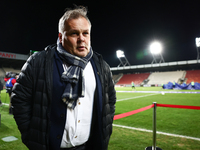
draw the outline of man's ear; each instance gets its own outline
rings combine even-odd
[[[62,34],[60,33],[59,32],[58,37],[61,44],[62,42]]]

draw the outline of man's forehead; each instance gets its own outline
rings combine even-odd
[[[90,30],[91,26],[87,20],[85,18],[81,17],[82,18],[75,19],[71,19],[66,21],[65,25],[65,29],[70,30],[78,30],[76,29],[80,30],[78,29],[85,30]]]
[[[79,31],[88,31],[89,33],[90,29],[79,29],[75,28],[71,28],[67,30],[68,32]]]

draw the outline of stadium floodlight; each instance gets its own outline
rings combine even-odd
[[[150,45],[150,50],[152,54],[160,54],[162,50],[162,47],[160,43],[159,42],[155,42]]]
[[[161,52],[162,52],[162,47],[160,43],[156,41],[154,42],[150,45],[150,51],[153,57],[153,60],[151,64],[156,63],[157,63],[157,59],[159,59],[159,63],[165,62]]]
[[[123,51],[121,50],[117,50],[116,53],[118,58],[124,57],[125,56]]]
[[[116,53],[118,60],[119,58],[120,64],[119,63],[118,67],[123,66],[129,65],[130,67],[130,64],[125,56],[124,51],[120,50],[117,50]]]
[[[200,47],[200,38],[196,38],[196,46],[199,47]]]
[[[197,62],[199,60],[200,54],[199,50],[200,44],[200,38],[196,38],[195,41],[196,41],[197,53]]]

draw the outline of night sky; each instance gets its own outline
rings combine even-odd
[[[103,55],[103,57],[111,67],[116,67],[120,63],[116,55],[116,50],[123,50],[127,58],[131,65],[150,64],[153,59],[149,51],[150,43],[156,40],[161,42],[163,46],[163,57],[166,62],[186,60],[193,60],[197,58],[197,52],[195,42],[195,38],[200,36],[200,7],[198,0],[182,1],[163,0],[158,1],[148,0],[119,0],[111,1],[107,0],[95,1],[62,0],[50,1],[50,2],[42,0],[38,1],[26,0],[12,1],[8,0],[4,2],[0,2],[0,15],[1,20],[0,27],[0,51],[24,54],[28,54],[30,50],[43,50],[47,45],[56,43],[58,32],[58,22],[61,16],[63,15],[65,8],[73,7],[73,4],[87,6],[89,11],[88,15],[92,24],[91,41],[93,49],[94,50]]]

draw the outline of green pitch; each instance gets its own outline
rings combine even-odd
[[[157,107],[157,132],[163,132],[163,134],[157,134],[157,146],[165,150],[200,150],[200,110],[182,109],[173,108]],[[110,141],[109,145],[108,150],[144,150],[145,147],[152,146],[152,138],[153,134],[148,131],[152,130],[152,126],[153,108],[136,114],[131,116],[114,121],[113,132]],[[125,92],[117,92],[116,114],[120,114],[141,108],[150,105],[154,102],[165,104],[187,105],[196,106],[200,106],[200,94],[171,93],[166,93],[163,95],[156,91],[171,92],[177,92],[174,90],[164,90],[159,87],[136,87],[136,91],[132,90],[130,86],[125,88],[116,88],[117,91],[127,91]],[[8,115],[8,106],[4,105],[0,108],[1,120],[0,131],[0,150],[28,150],[22,143],[20,138],[20,134],[18,130],[15,122],[12,115]],[[14,136],[18,138],[18,141],[9,142],[5,142],[1,140],[3,138],[8,136]],[[1,92],[1,98],[2,102],[9,104],[9,97],[6,95],[5,90]],[[187,90],[184,92],[200,92],[200,90]],[[166,135],[166,133],[172,134],[173,136]],[[182,137],[176,137],[173,135],[179,135]],[[139,91],[147,92],[145,93],[137,92]],[[144,129],[144,131],[140,131],[139,129]],[[120,127],[125,125],[125,128]]]
[[[157,131],[164,132],[164,134],[157,134],[157,146],[165,150],[173,150],[200,149],[200,110],[182,109],[173,108],[157,107]],[[200,106],[200,94],[171,93],[166,93],[163,95],[157,92],[153,93],[152,91],[175,92],[200,92],[199,90],[180,90],[182,91],[174,90],[164,90],[159,87],[136,87],[136,91],[130,87],[116,87],[117,93],[116,114],[119,114],[127,112],[151,105],[154,101],[155,102],[162,104],[189,105],[194,106]],[[109,149],[120,149],[141,150],[148,146],[152,146],[152,133],[147,132],[152,129],[153,108],[136,114],[131,116],[120,119],[114,121],[114,124],[121,125],[128,127],[133,127],[137,128],[137,129],[126,129],[119,127],[114,126],[113,134],[110,142]],[[165,133],[168,133],[175,135],[181,135],[182,137],[167,136]],[[185,135],[191,138],[195,137],[198,140],[194,140],[183,138]],[[138,128],[147,130],[148,131],[137,131]],[[124,142],[119,143],[120,139]],[[145,91],[147,93],[141,93]],[[123,91],[125,92],[118,92]]]

